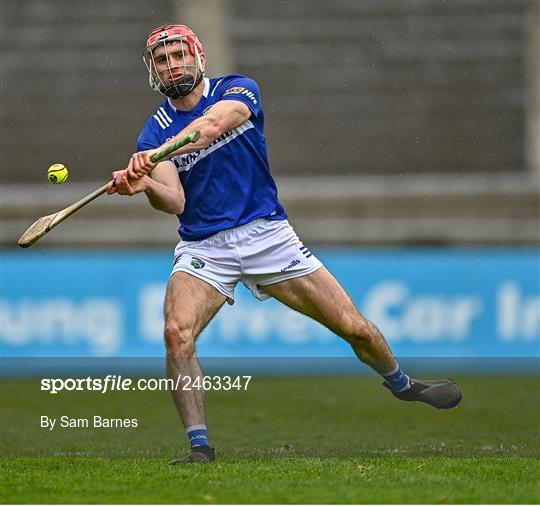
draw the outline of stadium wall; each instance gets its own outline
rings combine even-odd
[[[316,252],[342,283],[362,311],[381,328],[399,357],[538,357],[540,341],[540,268],[537,249],[456,250],[446,249],[406,250],[375,250],[341,249]],[[1,345],[3,357],[105,357],[163,357],[162,330],[162,304],[165,286],[171,267],[169,252],[39,252],[4,253],[2,258]],[[353,357],[349,347],[321,326],[272,300],[260,303],[239,283],[234,307],[226,305],[201,336],[198,354],[207,357]]]
[[[334,1],[330,10],[325,3],[287,0],[276,10],[274,0],[176,0],[147,3],[124,0],[69,2],[61,0],[8,0],[0,2],[2,65],[0,160],[2,221],[0,247],[15,248],[19,235],[38,217],[61,209],[103,184],[113,170],[124,167],[143,123],[161,99],[150,90],[140,54],[148,28],[169,20],[183,20],[200,33],[208,53],[208,76],[240,71],[257,79],[262,89],[271,167],[278,181],[280,196],[304,241],[321,246],[531,246],[539,244],[540,153],[538,148],[540,75],[538,63],[540,16],[538,0],[518,0],[450,2],[440,1]],[[62,233],[49,236],[55,248],[168,248],[174,240],[164,217],[151,211],[142,195],[139,199],[100,199],[62,226]],[[46,169],[52,162],[63,162],[71,169],[68,184],[53,189],[46,181]]]
[[[42,183],[44,169],[59,159],[73,169],[72,181],[97,181],[108,177],[112,169],[122,166],[133,149],[142,125],[161,99],[149,89],[141,55],[148,29],[165,21],[186,21],[199,33],[208,50],[208,74],[214,76],[226,71],[245,73],[260,82],[265,109],[270,158],[275,175],[286,176],[360,175],[459,174],[510,173],[517,177],[527,176],[526,131],[529,120],[537,125],[537,112],[526,90],[539,86],[529,49],[537,39],[538,2],[517,0],[452,2],[376,1],[334,1],[330,10],[325,2],[286,1],[275,9],[275,1],[166,1],[146,3],[123,0],[72,2],[57,0],[23,0],[0,2],[3,82],[1,91],[5,131],[0,139],[3,182]],[[95,153],[108,164],[95,164]]]

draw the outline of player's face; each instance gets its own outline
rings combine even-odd
[[[195,57],[190,52],[187,43],[182,41],[173,41],[168,43],[157,46],[153,52],[153,58],[156,71],[161,81],[168,85],[180,80],[185,76],[189,74],[195,77],[197,69],[197,63]]]

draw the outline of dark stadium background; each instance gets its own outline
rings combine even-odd
[[[1,147],[3,227],[1,247],[10,248],[30,221],[74,201],[108,178],[112,169],[122,168],[133,149],[140,127],[160,99],[149,90],[141,53],[148,28],[163,22],[180,20],[195,27],[208,51],[208,76],[235,71],[255,77],[261,86],[272,170],[278,180],[280,194],[301,236],[312,245],[535,245],[538,241],[538,183],[540,171],[538,2],[532,1],[333,1],[222,1],[210,2],[64,1],[2,1],[2,132]],[[171,247],[176,241],[171,229],[176,219],[152,212],[142,197],[131,200],[101,199],[46,240],[57,247],[138,245]],[[71,170],[69,185],[53,189],[46,185],[45,169],[58,160]],[[147,226],[147,236],[141,238],[137,221],[125,219],[136,214]],[[84,226],[89,234],[77,234]]]

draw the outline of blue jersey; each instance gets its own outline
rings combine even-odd
[[[247,104],[252,116],[242,125],[222,135],[206,148],[189,154],[175,156],[171,159],[176,166],[184,189],[186,200],[184,211],[179,217],[180,223],[179,233],[183,240],[194,241],[204,239],[218,232],[245,224],[257,218],[280,220],[287,218],[284,208],[278,200],[276,185],[270,173],[264,130],[264,118],[258,85],[252,79],[239,75],[230,75],[219,78],[204,79],[205,86],[203,95],[195,108],[190,111],[178,111],[169,99],[164,100],[156,112],[146,121],[137,143],[137,151],[155,149],[177,134],[193,121],[204,114],[212,105],[222,100],[235,100]]]

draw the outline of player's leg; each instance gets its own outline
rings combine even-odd
[[[329,271],[324,266],[313,273],[270,285],[263,285],[264,292],[274,297],[288,306],[318,321],[349,343],[358,357],[364,362],[380,373],[385,373],[395,369],[396,361],[385,339],[376,326],[360,314],[349,296]]]
[[[423,401],[439,408],[451,408],[457,405],[461,399],[461,392],[455,383],[447,380],[439,381],[427,381],[411,380],[400,369],[384,337],[375,325],[362,316],[346,292],[326,268],[322,267],[315,272],[287,280],[263,286],[264,292],[274,297],[288,306],[318,321],[349,343],[358,357],[386,379],[385,384],[397,398],[409,401]]]
[[[208,444],[206,428],[205,403],[205,392],[202,388],[202,371],[196,355],[195,344],[197,337],[216,314],[227,298],[210,284],[185,272],[173,273],[168,283],[164,306],[165,320],[165,339],[167,351],[167,374],[176,386],[177,378],[181,378],[177,388],[172,391],[173,399],[189,438],[196,453],[190,453],[187,461],[206,461],[213,458],[213,451]],[[196,378],[200,378],[200,388],[182,389],[188,381],[192,387]],[[184,458],[171,463],[187,462]]]

